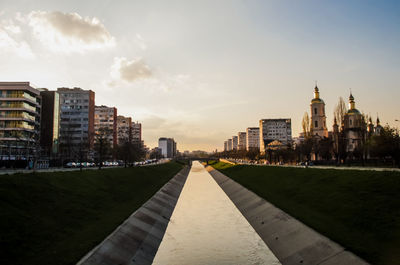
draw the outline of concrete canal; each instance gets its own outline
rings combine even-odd
[[[164,237],[154,259],[153,264],[161,265],[174,264],[257,264],[281,264],[278,260],[224,192],[200,163],[194,162],[169,223]]]

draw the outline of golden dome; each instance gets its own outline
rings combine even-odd
[[[311,104],[318,103],[324,103],[324,102],[321,98],[320,100],[319,93],[319,87],[318,89],[317,84],[314,89],[314,97],[311,101]]]

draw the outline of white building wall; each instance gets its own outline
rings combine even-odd
[[[248,151],[251,149],[258,149],[259,147],[259,128],[257,127],[253,127],[251,128],[247,128],[246,131],[246,147]]]
[[[292,141],[291,119],[263,119],[259,121],[260,131],[259,137],[260,143],[260,152],[265,152],[265,141],[272,141],[277,140],[284,144],[286,144]]]

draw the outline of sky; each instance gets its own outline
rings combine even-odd
[[[90,1],[18,0],[0,0],[0,81],[30,81],[33,86],[54,90],[60,87],[79,87],[95,91],[96,105],[116,106],[120,115],[130,116],[142,123],[143,139],[148,147],[157,147],[158,137],[174,137],[180,150],[221,150],[226,139],[249,127],[258,126],[259,119],[276,118],[291,118],[294,138],[301,130],[301,119],[309,106],[316,80],[326,106],[327,126],[331,128],[333,121],[333,110],[340,96],[347,100],[351,89],[358,109],[374,118],[378,115],[383,124],[399,127],[400,113],[400,1],[340,0],[336,1],[220,0],[119,1],[103,0]]]

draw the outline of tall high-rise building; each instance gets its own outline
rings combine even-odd
[[[117,136],[118,141],[117,141],[119,145],[125,143],[123,142],[128,142],[132,140],[132,118],[130,117],[125,117],[121,115],[117,116]]]
[[[224,141],[224,152],[228,151],[227,150],[227,141]]]
[[[108,107],[103,105],[101,106],[95,106],[95,120],[94,125],[95,135],[98,135],[103,133],[106,134],[106,138],[108,139],[109,143],[112,147],[116,147],[117,145],[117,109],[114,107]],[[96,141],[96,136],[94,140]]]
[[[291,142],[292,140],[291,119],[263,119],[259,121],[260,134],[259,132],[260,149],[260,153],[264,153],[268,144],[273,141],[277,140],[285,145]]]
[[[232,148],[233,150],[237,150],[238,148],[238,136],[232,136]]]
[[[314,92],[314,97],[311,101],[310,105],[311,111],[311,118],[312,134],[313,136],[317,136],[321,138],[326,137],[328,137],[328,132],[326,124],[325,108],[325,104],[324,102],[320,97],[319,92],[319,88],[315,85]]]
[[[41,129],[41,133],[40,142],[44,152],[48,156],[58,153],[59,141],[60,117],[60,97],[58,91],[48,91],[47,89],[43,89],[39,92],[42,98]]]
[[[233,143],[231,138],[227,140],[227,151],[232,151],[233,149]]]
[[[77,149],[85,149],[93,147],[94,139],[94,123],[95,101],[95,93],[90,90],[84,90],[80,88],[58,88],[57,91],[60,96],[60,148],[66,157],[72,158],[76,153]]]
[[[238,132],[238,150],[246,150],[246,132]]]
[[[132,141],[135,142],[141,143],[142,141],[142,128],[141,123],[137,122],[132,122]]]
[[[22,162],[24,164],[38,154],[37,152],[39,143],[40,135],[41,101],[40,91],[32,87],[29,82],[0,82],[0,145],[1,159],[7,161],[12,160]]]
[[[260,132],[259,127],[250,127],[246,129],[246,147],[248,151],[256,149],[258,150],[260,141],[259,132]]]
[[[169,138],[161,137],[163,138],[159,138],[159,141],[158,148],[161,149],[161,155],[165,158],[172,158],[176,156],[177,152],[176,143],[173,138]]]

